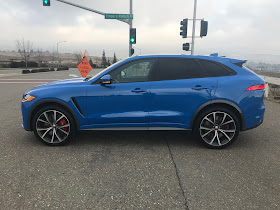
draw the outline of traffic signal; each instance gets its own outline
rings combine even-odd
[[[131,51],[131,57],[134,53],[134,48],[132,48]]]
[[[208,28],[208,21],[201,20],[201,26],[200,37],[202,37],[207,36]]]
[[[136,44],[136,28],[131,28],[130,31],[130,43],[132,44]]]
[[[180,30],[181,30],[180,34],[182,37],[183,38],[187,38],[187,34],[188,24],[188,18],[185,18],[187,19],[183,19],[181,22],[181,25]]]
[[[183,46],[183,50],[188,51],[189,51],[190,47],[190,43],[184,43]]]
[[[43,0],[43,6],[50,6],[50,0]]]

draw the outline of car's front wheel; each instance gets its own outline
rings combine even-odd
[[[32,124],[35,136],[41,141],[48,145],[52,145],[54,146],[58,145],[62,145],[66,143],[71,139],[75,132],[75,123],[72,116],[66,111],[60,107],[58,106],[48,106],[43,108],[36,112],[35,116],[34,116]]]
[[[240,130],[240,123],[235,113],[229,109],[222,107],[214,107],[204,111],[197,118],[195,126],[195,130],[196,134],[201,141],[206,147],[220,149],[228,146],[234,142],[238,135]]]

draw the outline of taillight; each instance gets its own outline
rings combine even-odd
[[[247,87],[247,91],[256,90],[264,90],[265,88],[265,84],[260,84],[262,85],[255,85],[248,88]]]

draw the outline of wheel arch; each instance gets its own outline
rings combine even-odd
[[[79,122],[76,115],[69,105],[61,101],[53,99],[46,99],[48,100],[43,100],[35,104],[31,109],[28,116],[28,129],[31,131],[33,131],[32,125],[32,121],[35,114],[38,110],[45,106],[50,105],[56,105],[67,110],[72,116],[74,119],[76,126],[77,130],[79,130],[80,129]]]
[[[232,110],[237,116],[240,122],[240,129],[241,131],[244,130],[245,126],[245,121],[244,116],[241,109],[235,104],[232,102],[224,100],[214,100],[216,101],[211,101],[204,104],[200,106],[194,114],[191,121],[190,128],[191,129],[193,129],[194,124],[197,117],[201,113],[205,110],[211,107],[217,106],[221,106],[226,107]]]

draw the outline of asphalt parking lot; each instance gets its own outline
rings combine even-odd
[[[1,76],[0,81],[0,117],[1,121],[0,138],[0,209],[188,209],[193,210],[212,209],[280,209],[280,203],[280,104],[265,100],[266,110],[264,123],[258,128],[241,133],[233,145],[223,150],[212,150],[202,147],[189,132],[175,131],[108,131],[82,132],[68,145],[61,147],[48,147],[38,141],[33,134],[24,130],[20,126],[22,122],[20,105],[23,92],[41,83],[37,82],[28,83],[28,79],[54,80],[79,76],[78,70],[72,69],[68,71],[53,72],[25,75]]]

